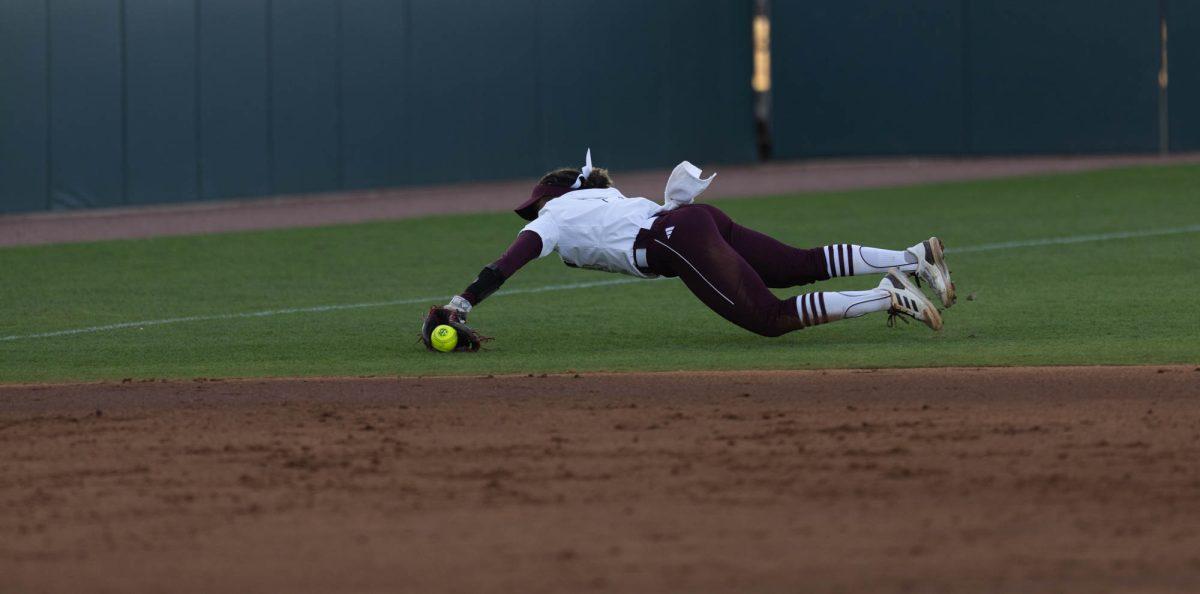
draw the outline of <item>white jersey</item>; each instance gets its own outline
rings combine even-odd
[[[544,257],[555,250],[568,266],[622,273],[642,278],[652,278],[656,276],[639,271],[634,261],[633,245],[639,230],[651,228],[655,214],[662,210],[664,206],[644,198],[626,198],[615,188],[574,190],[548,201],[540,211],[537,218],[522,229],[537,233],[542,240],[542,250],[538,257]]]

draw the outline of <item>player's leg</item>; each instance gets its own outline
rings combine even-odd
[[[939,238],[932,237],[902,251],[890,250],[851,244],[836,244],[823,247],[826,267],[831,277],[884,273],[893,267],[926,281],[945,307],[950,307],[956,301],[955,288],[945,261],[943,244]]]
[[[903,286],[884,285],[869,291],[809,293],[795,298],[780,300],[769,290],[756,270],[726,241],[722,241],[713,218],[702,209],[680,210],[672,214],[668,224],[656,226],[655,235],[647,255],[651,269],[660,274],[680,277],[693,293],[712,310],[740,327],[765,336],[776,336],[805,327],[863,315],[875,311],[891,311],[899,315],[922,316],[926,308],[918,302],[925,298]],[[900,304],[909,309],[897,309]]]
[[[654,226],[652,240],[647,249],[647,260],[651,270],[664,276],[679,277],[697,298],[723,318],[749,331],[766,336],[776,336],[804,327],[794,300],[780,300],[768,289],[759,275],[719,234],[711,216],[701,209],[682,208],[668,214],[663,224]]]
[[[767,286],[773,288],[784,288],[830,279],[823,250],[819,249],[806,249],[790,246],[767,235],[734,222],[730,217],[718,208],[705,204],[681,206],[678,211],[689,209],[703,210],[711,217],[720,235],[758,274]]]
[[[876,311],[888,311],[889,323],[899,315],[918,320],[935,331],[942,328],[941,316],[936,307],[908,279],[908,275],[893,267],[887,272],[876,289],[864,291],[813,292],[797,297],[797,306],[806,327],[838,320],[858,317]]]
[[[769,287],[781,288],[810,283],[835,277],[886,273],[889,268],[898,268],[904,272],[916,272],[918,265],[918,256],[907,251],[888,250],[851,244],[837,244],[808,249],[793,247],[762,233],[739,224],[718,208],[705,204],[695,204],[682,207],[677,210],[694,209],[704,210],[711,216],[721,236],[757,271]]]
[[[736,223],[722,211],[710,205],[692,205],[684,208],[697,208],[705,210],[713,219],[721,235],[760,275],[768,287],[779,288],[796,286],[834,277],[883,274],[891,268],[916,275],[927,282],[946,308],[954,304],[955,292],[944,257],[942,243],[936,236],[904,250],[890,250],[853,244],[834,244],[811,249],[795,248],[759,232]]]

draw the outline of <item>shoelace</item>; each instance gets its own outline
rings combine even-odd
[[[898,319],[907,325],[911,322],[906,318],[915,317],[910,314],[903,312],[896,308],[893,307],[888,310],[888,315],[887,326],[890,328],[895,327],[895,320]]]

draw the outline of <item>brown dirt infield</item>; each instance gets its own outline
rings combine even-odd
[[[1200,367],[965,369],[324,380],[244,380],[0,387],[0,592],[158,591],[667,592],[1196,592],[1200,579]]]

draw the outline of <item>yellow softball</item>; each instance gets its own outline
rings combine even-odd
[[[431,343],[436,350],[443,352],[449,352],[454,350],[458,343],[458,338],[457,331],[452,327],[448,325],[440,325],[434,328],[431,338]]]

